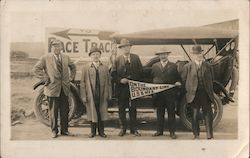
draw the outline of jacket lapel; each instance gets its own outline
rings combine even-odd
[[[166,71],[167,70],[169,65],[169,60],[166,65],[164,66],[166,67],[162,67],[162,72]],[[161,66],[163,65],[161,64],[160,62]]]
[[[162,73],[163,69],[161,62],[158,62],[156,65],[160,70]]]
[[[204,74],[206,70],[207,66],[205,62],[203,61],[200,68],[201,68],[202,77],[203,75],[204,77]]]
[[[88,73],[89,71],[89,75],[90,85],[93,93],[93,95],[95,91],[93,90],[95,90],[96,76],[95,68],[93,64],[91,62],[89,65]]]
[[[192,62],[191,67],[191,69],[189,69],[194,71],[193,74],[198,77],[198,73],[197,75],[198,71],[198,67],[196,63],[194,62]]]
[[[54,68],[54,71],[58,72],[57,66],[56,63],[56,59],[54,55],[52,54],[51,53],[49,60],[50,60],[49,63],[51,63],[53,68]]]
[[[63,72],[68,71],[68,63],[66,59],[67,59],[65,55],[61,54],[62,60],[61,59],[62,63],[62,67],[63,71],[62,73],[65,73]]]

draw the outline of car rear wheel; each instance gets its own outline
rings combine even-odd
[[[223,114],[223,106],[221,101],[219,97],[219,96],[214,93],[215,103],[212,103],[213,119],[213,127],[215,128],[217,126],[221,119]],[[183,103],[185,104],[181,105],[180,113],[180,117],[183,124],[187,129],[192,130],[192,109],[189,104]],[[202,112],[201,109],[198,115],[199,120],[200,124],[200,128],[203,132],[205,129],[205,122],[203,118]],[[185,99],[184,97],[183,99]]]
[[[49,115],[49,106],[48,97],[43,94],[43,87],[38,93],[36,97],[35,96],[34,111],[35,115],[38,120],[44,124],[48,126],[50,126]],[[70,111],[69,112],[69,116],[68,120],[70,121],[73,117],[75,113],[77,104],[76,99],[72,92],[70,92],[68,98],[69,103],[69,107]]]

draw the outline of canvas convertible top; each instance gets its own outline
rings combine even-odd
[[[125,34],[113,34],[112,37],[113,38],[119,43],[119,41],[123,38],[127,38],[132,44],[137,45],[141,45],[170,44],[174,45],[179,44],[196,44],[194,43],[201,44],[213,44],[215,41],[215,39],[219,41],[221,40],[225,40],[229,41],[230,39],[235,38],[239,35],[237,30],[231,30],[221,29],[210,27],[204,26],[202,27],[181,27],[171,28],[152,30],[143,31]]]

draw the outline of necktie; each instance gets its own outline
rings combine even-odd
[[[130,66],[129,57],[127,56],[125,56],[125,71],[128,76],[130,75]]]
[[[125,62],[128,63],[129,63],[129,56],[125,56]]]
[[[97,70],[99,66],[99,62],[98,62],[94,64],[94,65]]]
[[[57,57],[56,63],[58,71],[61,73],[62,73],[62,63],[59,55],[56,55]]]
[[[163,69],[166,65],[166,62],[163,62],[162,65]]]

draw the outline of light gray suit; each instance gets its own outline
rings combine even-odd
[[[64,93],[67,97],[68,96],[70,89],[70,79],[74,79],[76,72],[76,68],[74,64],[71,60],[67,55],[61,54],[62,66],[62,74],[58,71],[56,63],[56,59],[54,55],[55,54],[48,54],[41,57],[41,58],[34,67],[33,70],[34,74],[37,78],[44,79],[49,79],[50,83],[44,88],[44,93],[46,96],[53,97],[59,97],[60,95],[61,89],[63,88]],[[69,68],[70,70],[72,72],[69,72]]]
[[[76,68],[74,64],[67,55],[61,54],[59,59],[56,59],[55,55],[53,54],[47,54],[40,59],[34,67],[33,70],[35,76],[41,79],[46,80],[46,83],[44,89],[44,95],[48,96],[49,105],[49,109],[51,128],[53,133],[57,134],[58,132],[57,121],[58,123],[58,112],[60,112],[60,122],[61,134],[64,134],[68,132],[68,116],[69,110],[68,97],[70,90],[70,79],[74,79],[74,77],[76,73]],[[70,68],[71,72],[68,72]]]

